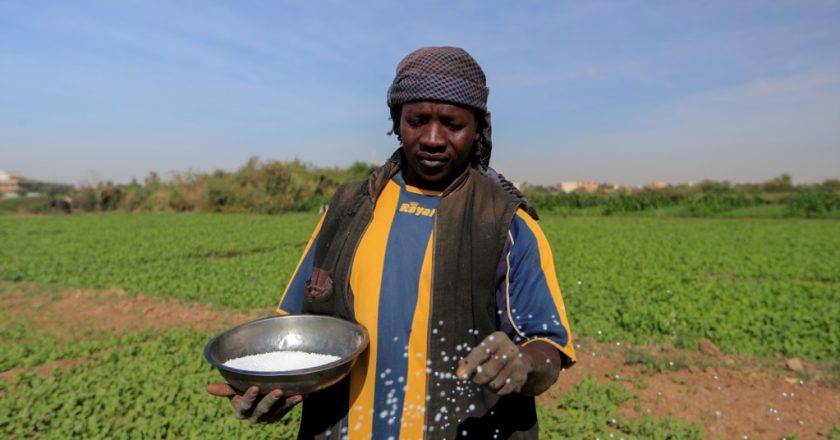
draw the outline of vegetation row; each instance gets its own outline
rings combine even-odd
[[[113,211],[138,212],[247,212],[268,214],[290,212],[315,212],[328,202],[335,189],[343,183],[364,178],[374,165],[357,162],[346,168],[319,168],[298,161],[282,162],[252,158],[244,166],[233,172],[218,170],[211,173],[177,173],[167,180],[151,172],[142,182],[135,180],[128,184],[105,182],[75,187],[64,185],[40,185],[43,197],[3,201],[0,205],[0,212],[90,212]],[[830,180],[814,185],[793,185],[791,176],[784,174],[767,182],[756,184],[732,184],[728,182],[703,181],[695,185],[675,185],[634,189],[616,189],[609,185],[602,185],[592,192],[577,191],[569,193],[560,192],[556,187],[537,186],[522,184],[522,190],[540,212],[567,215],[609,215],[653,213],[686,216],[716,216],[731,212],[744,212],[748,216],[820,217],[840,215],[840,180]]]

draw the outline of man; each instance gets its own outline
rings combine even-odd
[[[533,397],[551,387],[561,369],[574,363],[574,350],[548,244],[536,221],[536,213],[516,189],[488,165],[492,148],[490,116],[486,106],[488,91],[483,71],[470,55],[458,48],[436,47],[415,50],[400,63],[387,99],[400,147],[386,164],[372,172],[368,180],[340,187],[316,230],[278,307],[278,312],[327,314],[358,322],[368,329],[372,341],[347,379],[328,389],[309,396],[283,396],[282,390],[273,390],[263,397],[253,388],[241,396],[224,383],[207,386],[210,393],[230,398],[238,416],[257,422],[277,420],[299,401],[304,401],[300,438],[536,438],[538,430]]]

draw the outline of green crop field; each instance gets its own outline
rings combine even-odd
[[[118,287],[127,291],[242,308],[249,307],[264,307],[277,301],[318,219],[312,215],[265,216],[261,215],[211,215],[139,214],[133,215],[15,217],[0,217],[0,239],[4,244],[0,250],[0,278],[13,281],[28,280],[65,286],[100,288]]]
[[[626,218],[620,219],[591,218],[587,219],[551,219],[542,223],[554,249],[558,275],[576,331],[606,340],[625,340],[633,342],[673,342],[678,346],[695,347],[699,337],[709,338],[729,353],[768,355],[777,352],[784,355],[826,360],[840,358],[840,231],[840,221],[667,219]]]
[[[673,342],[679,346],[694,347],[699,337],[708,337],[728,352],[765,355],[775,353],[821,360],[840,358],[840,259],[840,221],[607,218],[554,218],[545,219],[542,224],[554,251],[557,271],[575,333],[610,341]],[[26,280],[71,287],[110,288],[237,308],[266,307],[277,302],[318,218],[313,215],[146,215],[0,217],[0,279],[15,281]]]
[[[574,333],[604,341],[667,342],[694,349],[699,338],[708,337],[727,353],[769,355],[775,352],[807,359],[837,361],[840,357],[840,222],[796,220],[548,217],[541,222],[554,250],[557,271]],[[111,214],[72,216],[0,217],[0,280],[13,286],[29,282],[56,288],[121,289],[129,292],[212,305],[222,311],[256,307],[268,310],[277,302],[317,220],[317,215]],[[226,403],[205,395],[203,384],[219,379],[200,353],[209,335],[185,330],[166,330],[119,335],[91,333],[60,340],[15,323],[0,310],[0,371],[20,370],[7,381],[0,380],[0,435],[13,438],[36,437],[52,438],[273,437],[289,437],[294,430],[294,418],[279,426],[254,427],[234,419]],[[614,386],[585,379],[560,401],[563,413],[540,407],[543,430],[556,438],[607,436],[617,431],[603,420],[621,417],[615,407],[630,397]],[[647,419],[621,424],[624,438],[703,438],[700,425],[672,419]],[[43,374],[26,369],[52,360],[85,357],[91,361]]]

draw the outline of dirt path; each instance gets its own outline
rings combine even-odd
[[[645,352],[666,366],[663,372],[641,365],[628,365],[628,359],[629,347],[583,341],[579,349],[579,361],[574,367],[562,373],[557,385],[539,399],[544,403],[555,401],[588,373],[603,382],[618,382],[636,397],[621,405],[622,412],[629,418],[638,418],[648,415],[659,418],[672,417],[700,422],[705,428],[709,439],[721,438],[732,439],[777,439],[793,435],[800,439],[826,438],[838,421],[840,413],[840,389],[822,383],[820,366],[806,362],[805,372],[797,374],[785,369],[783,359],[758,359],[741,356],[719,356],[711,358],[703,353],[656,347],[634,347],[634,350]],[[669,359],[675,359],[675,368],[670,368]],[[811,379],[798,379],[810,375]]]
[[[7,325],[20,324],[60,338],[73,338],[91,331],[109,331],[117,333],[128,333],[146,330],[163,330],[177,328],[186,328],[205,333],[217,332],[243,322],[272,314],[271,308],[235,312],[220,310],[201,304],[186,304],[176,300],[138,295],[131,295],[119,290],[97,291],[75,289],[58,292],[53,290],[49,291],[32,284],[24,284],[15,288],[7,284],[0,286],[0,323]]]
[[[731,439],[778,439],[786,435],[795,435],[800,439],[821,438],[837,424],[840,411],[840,389],[820,383],[821,366],[806,362],[804,372],[796,374],[784,369],[785,359],[761,359],[681,351],[667,346],[629,347],[625,344],[605,344],[582,339],[578,347],[579,361],[575,367],[562,373],[557,385],[539,399],[550,405],[588,373],[601,381],[622,383],[635,397],[621,406],[626,417],[674,417],[703,423],[710,439],[721,437]],[[62,338],[79,338],[92,331],[109,331],[118,333],[185,328],[209,334],[273,312],[270,308],[236,312],[220,310],[202,304],[185,304],[175,300],[129,294],[119,291],[57,290],[30,284],[0,284],[0,325],[21,325]],[[51,368],[75,364],[83,360],[71,359],[36,367],[36,371],[47,372]],[[628,359],[640,364],[629,366]]]

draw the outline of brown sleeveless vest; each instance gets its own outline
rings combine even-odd
[[[534,399],[516,394],[500,398],[491,392],[473,385],[469,394],[464,392],[464,382],[453,378],[458,358],[466,355],[466,351],[457,352],[456,347],[465,343],[472,347],[498,328],[495,275],[511,222],[522,201],[508,193],[476,170],[469,168],[442,194],[436,215],[430,321],[436,332],[433,337],[430,329],[412,329],[429,332],[428,358],[433,372],[427,379],[427,396],[431,396],[425,409],[426,439],[479,438],[537,438],[537,422]],[[353,294],[349,285],[350,266],[357,246],[372,216],[377,197],[387,182],[400,168],[399,158],[396,154],[390,161],[372,173],[368,181],[351,183],[340,187],[333,198],[320,232],[314,258],[312,277],[307,283],[303,313],[327,314],[354,321]],[[349,379],[328,389],[314,394],[305,399],[299,438],[341,438],[339,423],[348,410]],[[450,358],[443,362],[444,352]]]

